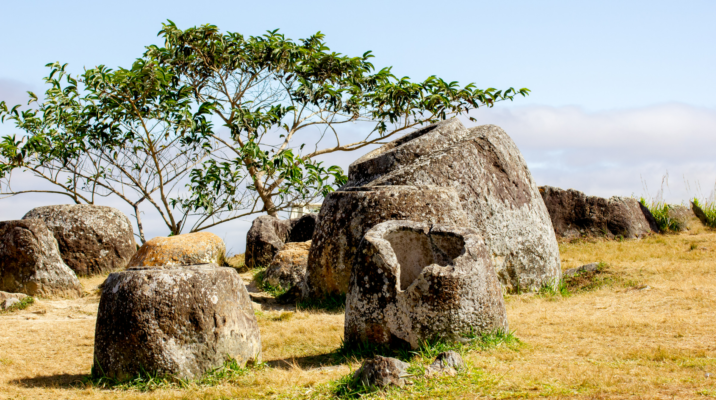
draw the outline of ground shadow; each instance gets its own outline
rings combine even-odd
[[[57,375],[42,376],[12,380],[10,383],[20,386],[32,388],[63,387],[70,387],[81,383],[85,378],[89,377],[89,374],[55,374]]]
[[[267,361],[266,364],[273,368],[286,370],[290,370],[297,366],[304,370],[324,368],[338,366],[349,361],[348,359],[336,352],[329,353],[311,356],[298,357],[294,357]]]

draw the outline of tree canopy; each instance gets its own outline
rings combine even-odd
[[[371,51],[355,58],[330,51],[321,32],[296,42],[273,30],[257,37],[219,31],[215,25],[205,25],[182,30],[169,20],[158,34],[164,39],[164,46],[151,45],[130,68],[107,69],[106,65],[88,69],[74,78],[61,63],[47,64],[51,72],[45,80],[49,87],[41,101],[30,92],[30,109],[0,103],[0,120],[13,123],[23,134],[3,137],[0,146],[0,191],[6,195],[41,192],[66,194],[75,202],[94,204],[112,195],[134,207],[140,238],[144,242],[140,204],[148,204],[160,214],[171,234],[206,229],[223,222],[256,213],[274,214],[292,205],[313,202],[346,182],[342,169],[316,160],[327,153],[355,151],[417,127],[530,93],[528,89],[478,89],[473,83],[464,86],[432,76],[419,83],[393,74],[391,68],[374,69]],[[12,172],[18,169],[30,171],[56,187],[52,190],[11,190]],[[365,130],[360,136],[346,126],[354,123]]]

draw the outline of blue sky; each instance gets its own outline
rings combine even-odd
[[[644,194],[644,182],[653,196],[667,170],[671,178],[665,197],[676,203],[691,195],[696,181],[707,195],[716,181],[716,160],[711,149],[716,148],[716,77],[716,23],[716,1],[651,1],[553,1],[377,2],[279,1],[269,2],[213,1],[125,1],[119,2],[75,1],[51,2],[40,1],[4,2],[0,20],[0,99],[13,103],[24,101],[24,90],[43,91],[44,64],[54,61],[69,62],[71,71],[80,72],[85,65],[127,66],[143,52],[144,46],[160,42],[156,34],[168,18],[182,28],[211,22],[223,30],[255,35],[278,28],[290,38],[299,39],[321,30],[332,50],[354,56],[372,49],[376,67],[393,66],[394,74],[420,80],[432,74],[465,84],[473,81],[480,87],[529,87],[533,95],[477,113],[479,123],[496,123],[506,129],[523,152],[538,183],[573,188],[600,196]],[[31,206],[52,203],[46,198],[4,199],[0,219],[20,218]],[[243,251],[243,237],[250,221],[241,221],[216,231],[234,242],[234,251]],[[7,126],[0,126],[0,134],[15,132]],[[346,157],[335,162],[347,168]],[[152,234],[165,234],[159,228]]]

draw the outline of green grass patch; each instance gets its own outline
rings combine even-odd
[[[252,372],[267,367],[264,363],[248,366],[243,366],[233,359],[227,359],[222,366],[206,373],[199,379],[183,379],[170,375],[165,375],[143,370],[133,377],[123,380],[119,380],[109,377],[97,365],[93,366],[91,375],[83,379],[81,383],[83,386],[96,388],[133,391],[148,392],[160,389],[184,389],[192,387],[205,387],[225,384],[240,383],[241,379]]]
[[[543,285],[537,293],[537,295],[544,298],[553,299],[564,298],[569,297],[572,295],[566,282],[563,278],[555,285]]]
[[[8,313],[16,311],[23,310],[31,306],[34,302],[35,301],[33,297],[28,296],[20,300],[20,302],[13,305],[4,310],[0,311],[0,314],[4,313]]]
[[[543,285],[537,293],[537,296],[543,298],[551,300],[558,300],[562,298],[567,298],[578,293],[594,291],[604,287],[621,287],[626,288],[639,286],[641,284],[634,280],[625,279],[622,275],[610,271],[607,263],[600,262],[597,267],[596,271],[586,271],[580,272],[573,276],[566,276],[556,285]]]
[[[381,390],[375,388],[367,387],[355,379],[353,371],[337,380],[330,382],[322,392],[328,396],[335,398],[350,399],[378,396],[382,398],[400,398],[407,394],[421,394],[432,393],[437,395],[444,390],[456,390],[455,384],[460,385],[460,381],[473,370],[468,366],[455,377],[440,377],[428,379],[424,377],[427,366],[432,363],[438,354],[448,351],[455,351],[463,355],[473,351],[484,351],[504,346],[516,351],[521,345],[519,339],[515,337],[513,332],[496,331],[492,333],[478,334],[471,333],[457,341],[449,341],[437,339],[424,341],[417,349],[411,349],[404,347],[391,347],[368,344],[348,345],[344,342],[337,353],[347,361],[359,361],[363,359],[372,357],[377,354],[397,358],[411,364],[408,370],[410,385],[401,389],[394,387]]]
[[[417,357],[424,359],[433,358],[442,352],[453,351],[465,354],[471,351],[484,351],[505,345],[515,350],[521,344],[520,340],[511,332],[498,331],[479,334],[472,331],[456,340],[447,340],[443,338],[436,338],[423,341],[417,349],[411,349],[406,342],[403,346],[397,345],[380,345],[369,343],[352,343],[342,342],[336,354],[339,358],[338,362],[351,362],[358,361],[378,355],[397,358],[407,362]]]
[[[265,280],[266,267],[262,267],[253,270],[253,279],[259,289],[275,297],[283,296],[290,288],[282,288],[280,285],[278,286],[271,285],[270,283]]]
[[[705,226],[712,228],[716,228],[716,201],[708,201],[700,202],[698,199],[694,198],[692,202],[697,207],[702,210],[704,215],[700,219]]]
[[[345,311],[346,298],[346,294],[335,294],[333,295],[327,295],[321,298],[315,299],[307,299],[299,301],[296,305],[297,309],[302,310],[310,310],[332,312],[336,313]]]

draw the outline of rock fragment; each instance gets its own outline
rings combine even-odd
[[[459,370],[463,369],[465,365],[463,358],[456,351],[447,351],[439,354],[431,365],[426,368],[426,376],[430,377],[433,376],[442,375],[455,376]]]
[[[384,388],[392,386],[403,387],[405,384],[405,377],[409,376],[407,372],[409,364],[394,358],[379,356],[366,360],[354,375],[354,380],[369,388]]]
[[[593,263],[587,264],[576,268],[572,268],[565,271],[562,276],[566,278],[575,276],[579,274],[591,272],[597,272],[599,269],[599,263],[595,262]]]
[[[573,238],[584,236],[604,236],[612,238],[619,235],[625,238],[639,238],[654,232],[658,232],[655,219],[648,210],[635,199],[631,198],[615,196],[608,199],[592,196],[587,196],[583,193],[573,189],[566,190],[548,186],[542,186],[539,190],[549,213],[555,233],[558,237]]]

